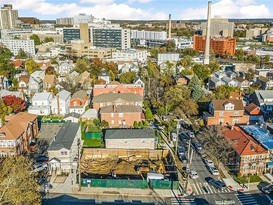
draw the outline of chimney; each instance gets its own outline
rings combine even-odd
[[[171,14],[169,14],[169,18],[168,29],[168,38],[171,38]]]
[[[205,50],[205,54],[203,64],[209,64],[210,48],[210,32],[211,16],[211,6],[212,2],[210,0],[208,3],[207,19],[206,35]]]
[[[59,95],[57,95],[57,114],[60,115],[60,102]]]

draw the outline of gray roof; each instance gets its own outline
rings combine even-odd
[[[72,99],[77,98],[82,99],[80,100],[84,100],[87,95],[87,92],[83,90],[80,90],[76,92],[72,95]]]
[[[264,103],[265,100],[269,99],[273,99],[273,91],[271,90],[255,90],[255,94],[259,103],[262,104],[260,103]],[[266,104],[271,105],[273,104],[272,102],[266,102]]]
[[[48,151],[54,151],[59,150],[63,148],[70,150],[73,142],[75,138],[80,125],[79,123],[74,123],[69,121],[64,123],[55,137],[55,141],[52,142],[48,149]]]
[[[81,117],[84,118],[97,118],[98,117],[96,109],[87,109],[89,110],[85,111]]]
[[[210,81],[215,83],[215,84],[221,80],[215,77],[216,76],[211,76]]]
[[[135,113],[135,112],[137,113],[142,112],[142,108],[140,106],[128,105],[118,105],[114,106],[109,106],[103,107],[100,109],[100,113]]]
[[[225,76],[225,78],[224,76],[221,80],[226,83],[228,83],[232,81],[232,79],[230,78]]]
[[[39,93],[35,93],[32,99],[32,101],[34,101],[39,100],[37,101],[42,100],[49,100],[52,96],[52,94],[48,92],[43,92]]]
[[[143,101],[143,97],[140,96],[136,94],[130,93],[109,93],[105,94],[101,94],[93,98],[93,102],[112,102],[120,98],[121,99],[122,99],[129,102],[132,101],[136,102]]]
[[[106,130],[105,133],[105,140],[110,139],[133,139],[137,138],[141,139],[146,138],[155,138],[154,130],[150,129],[113,129],[109,130]]]
[[[66,100],[68,98],[70,98],[68,97],[72,94],[71,93],[65,90],[60,91],[57,95],[58,95],[60,99]]]

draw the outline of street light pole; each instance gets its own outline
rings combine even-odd
[[[176,143],[175,150],[177,156],[178,154],[178,146],[179,134],[179,130],[181,127],[179,123],[179,120],[176,127],[177,130],[176,135],[177,135],[176,138]]]
[[[79,191],[81,191],[81,170],[80,157],[81,159],[80,154],[80,146],[81,142],[80,144],[80,139],[78,139],[78,144],[77,142],[78,148],[78,172],[79,186]]]

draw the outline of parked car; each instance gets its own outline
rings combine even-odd
[[[45,163],[37,163],[33,165],[33,168],[36,169],[40,168],[44,168],[44,169],[48,167],[49,166]]]
[[[191,130],[190,132],[189,130],[188,135],[190,138],[194,138],[195,136],[193,132]]]
[[[49,160],[50,159],[46,156],[39,156],[36,160],[36,162],[45,163],[47,163]]]
[[[190,170],[190,178],[195,179],[199,178],[199,177],[196,171],[194,170]]]
[[[262,192],[266,194],[270,194],[273,193],[273,185],[271,184],[262,188]]]
[[[219,180],[216,180],[212,178],[211,177],[208,181],[208,183],[212,185],[214,187],[219,190],[223,190],[225,187],[226,189],[226,187],[225,183]]]
[[[212,160],[208,159],[204,159],[204,164],[205,162],[206,166],[210,167],[214,167],[214,162],[213,164]]]
[[[186,164],[188,162],[187,158],[185,154],[179,154],[179,158],[182,163]]]
[[[219,172],[216,167],[212,166],[209,166],[208,168],[211,174],[214,175],[219,175]]]
[[[203,149],[202,148],[201,144],[197,143],[194,143],[194,146],[198,153],[199,152]]]

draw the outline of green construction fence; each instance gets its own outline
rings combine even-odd
[[[87,179],[83,178],[82,180],[82,184],[80,184],[84,187],[92,187],[117,188],[139,188],[144,189],[148,187],[147,181],[145,180],[131,180],[113,179]]]
[[[173,181],[169,180],[171,181],[159,180],[150,180],[149,183],[149,187],[152,189],[178,189],[179,187],[179,181]]]
[[[88,132],[86,133],[85,134],[85,138],[88,139],[101,139],[102,135],[102,132]]]

